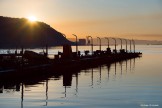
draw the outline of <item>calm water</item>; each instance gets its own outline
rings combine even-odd
[[[4,83],[0,82],[0,108],[54,108],[52,107],[60,108],[64,107],[71,108],[79,107],[80,108],[103,108],[101,107],[110,108],[162,108],[162,45],[150,45],[144,46],[137,46],[136,50],[143,52],[143,56],[140,58],[132,59],[127,61],[119,62],[109,65],[105,65],[99,66],[95,68],[86,69],[74,74],[69,75],[68,78],[62,75],[58,76],[54,75],[50,77],[45,77],[40,80],[36,80],[34,81],[30,79],[27,82],[15,84],[16,83],[12,81],[7,83],[3,82]],[[50,49],[50,53],[53,54],[63,50],[59,47],[55,47],[57,48]],[[83,52],[86,48],[90,50],[90,47],[79,47]],[[34,49],[39,53],[40,49]],[[65,80],[70,83],[64,83]],[[76,47],[73,47],[74,52]],[[104,50],[107,47],[103,47]],[[97,45],[95,48],[98,49]]]

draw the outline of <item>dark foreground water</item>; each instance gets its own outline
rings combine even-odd
[[[103,108],[101,107],[108,108],[162,108],[162,45],[152,45],[142,46],[137,46],[136,50],[143,52],[143,56],[140,58],[132,59],[127,61],[119,62],[109,65],[104,65],[93,68],[82,70],[80,72],[66,76],[60,75],[54,75],[50,77],[44,77],[40,80],[32,80],[30,79],[26,82],[21,82],[16,85],[14,81],[8,82],[0,82],[0,108],[54,108],[52,107],[60,108],[64,107],[69,108],[73,108],[77,107],[82,108]],[[80,49],[85,49],[85,47],[80,47]]]

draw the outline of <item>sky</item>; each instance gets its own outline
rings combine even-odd
[[[73,37],[72,34],[76,34],[80,38],[84,38],[89,35],[93,37],[99,36],[100,37],[115,37],[132,39],[153,40],[162,40],[162,0],[0,0],[0,16],[14,17],[19,18],[26,18],[30,16],[35,16],[38,20],[46,23],[58,31],[66,34],[67,38]]]

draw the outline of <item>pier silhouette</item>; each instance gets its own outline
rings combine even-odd
[[[115,41],[115,51],[111,52],[109,45],[109,38],[106,38],[108,41],[107,51],[101,51],[101,40],[98,36],[99,42],[99,50],[94,51],[93,48],[93,38],[90,36],[87,37],[92,39],[91,40],[91,54],[85,54],[84,56],[80,56],[78,52],[78,46],[76,43],[76,52],[72,52],[71,46],[69,45],[64,45],[63,48],[63,53],[58,53],[58,55],[54,55],[57,57],[53,59],[51,59],[47,58],[48,50],[47,46],[45,55],[41,55],[37,53],[30,51],[26,51],[22,48],[20,55],[16,50],[16,54],[2,54],[0,55],[2,58],[6,57],[10,59],[7,59],[8,64],[4,64],[1,60],[1,64],[6,65],[7,68],[1,71],[0,74],[0,80],[5,83],[8,82],[10,83],[11,81],[16,83],[16,90],[19,91],[19,85],[31,84],[35,84],[35,82],[46,79],[46,85],[48,85],[48,81],[47,78],[54,75],[54,76],[59,79],[62,75],[63,77],[63,85],[65,88],[65,98],[66,96],[66,89],[71,86],[73,74],[76,76],[76,91],[75,95],[77,95],[78,91],[78,72],[91,68],[91,87],[93,88],[94,82],[93,75],[94,77],[93,67],[99,67],[99,84],[98,82],[99,86],[102,82],[102,71],[101,66],[106,64],[107,65],[108,73],[108,79],[109,81],[109,77],[110,73],[109,73],[111,65],[114,64],[115,68],[114,73],[114,79],[118,73],[116,69],[118,61],[120,63],[121,71],[121,76],[123,73],[123,68],[122,64],[125,60],[126,64],[126,74],[128,70],[127,67],[128,61],[130,61],[130,70],[132,73],[132,60],[135,67],[135,58],[140,57],[141,53],[137,52],[136,54],[134,46],[134,52],[131,52],[131,43],[130,46],[130,50],[128,54],[127,49],[127,40],[125,39],[120,39],[121,43],[121,48],[119,52],[116,49],[116,39],[114,38],[110,38]],[[122,49],[123,48],[122,44],[122,40],[126,40],[126,50]],[[0,92],[3,92],[3,86],[0,86],[1,87]],[[12,63],[15,59],[17,60],[15,64]],[[135,42],[132,42],[134,45],[135,46]],[[76,38],[78,37],[75,34]],[[46,90],[48,91],[48,87]],[[131,39],[130,42],[132,41]],[[11,67],[10,65],[11,62]],[[47,98],[48,100],[48,95]]]

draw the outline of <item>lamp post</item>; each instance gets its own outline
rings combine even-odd
[[[132,40],[134,47],[134,54],[135,52],[135,42],[132,38]]]
[[[96,37],[99,39],[99,49],[101,52],[101,38],[100,37]]]
[[[129,40],[130,42],[130,53],[131,51],[131,40]]]
[[[72,35],[76,37],[76,54],[78,54],[78,48],[77,37],[75,34]]]
[[[115,41],[115,54],[116,52],[116,39],[115,38],[111,38]]]
[[[49,41],[48,37],[47,33],[48,34],[46,30],[42,29],[41,29],[45,39],[43,41],[42,39],[43,47],[45,44],[45,53],[44,51],[44,46],[43,49],[44,56],[48,57],[48,39]]]
[[[127,39],[124,39],[126,43],[126,53],[127,51]]]
[[[91,38],[91,50],[93,56],[93,40],[92,36],[87,36],[88,39]]]
[[[109,47],[109,38],[105,37],[106,40],[107,38],[108,45],[108,49]]]
[[[45,44],[46,42],[45,47],[46,51],[45,56],[48,57],[48,41],[47,32],[45,30],[45,35],[46,39],[45,42],[46,40]]]
[[[121,42],[121,51],[122,49],[122,40],[123,39],[119,38]]]

